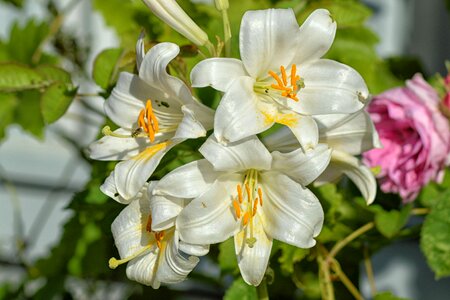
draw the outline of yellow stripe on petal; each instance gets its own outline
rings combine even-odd
[[[171,142],[167,141],[149,147],[147,148],[142,152],[132,158],[132,159],[137,160],[148,160],[150,159],[156,154],[160,151],[165,149],[170,143]]]
[[[262,113],[265,117],[265,121],[268,125],[274,122],[277,123],[288,126],[289,127],[294,127],[297,125],[298,119],[298,115],[294,113],[290,113],[284,114],[278,113],[274,115],[272,115],[266,112],[262,112]]]

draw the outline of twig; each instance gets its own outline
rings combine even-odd
[[[375,226],[374,222],[369,222],[363,226],[353,232],[345,238],[336,244],[331,250],[328,257],[333,258],[337,255],[339,251],[352,241],[361,235],[370,230]]]
[[[374,298],[377,292],[376,289],[375,280],[372,265],[369,253],[369,249],[368,249],[367,245],[365,245],[363,255],[364,253],[364,263],[366,271],[367,276],[369,283],[372,297]]]
[[[344,285],[345,285],[349,292],[358,300],[364,300],[362,296],[358,290],[342,270],[338,262],[333,258],[330,262],[331,266],[331,267],[336,274]]]
[[[324,259],[324,252],[328,257],[327,252],[327,251],[323,246],[319,245],[317,259],[319,267],[319,280],[321,288],[322,294],[322,298],[325,300],[334,300],[334,290],[333,285],[331,280],[331,276],[329,268],[328,259]]]

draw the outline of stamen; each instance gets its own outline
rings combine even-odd
[[[251,197],[250,188],[247,182],[245,185],[245,186],[247,194],[247,199],[250,203],[251,200]]]
[[[114,269],[115,269],[120,265],[124,263],[126,263],[137,257],[138,257],[153,246],[151,243],[150,245],[148,245],[139,251],[135,253],[128,257],[119,260],[114,257],[110,258],[109,263],[108,261],[109,267],[109,268]]]
[[[286,87],[287,84],[287,76],[286,71],[284,66],[280,66],[280,70],[282,75],[283,82]]]
[[[237,190],[239,203],[242,203],[243,201],[242,189],[240,185],[238,184],[237,186]]]
[[[239,205],[235,199],[232,203],[233,203],[233,206],[235,210],[236,216],[239,220],[241,214],[241,210]]]
[[[260,205],[261,207],[263,204],[263,202],[262,191],[260,187],[258,187],[258,193]]]
[[[158,248],[161,249],[161,242],[164,236],[164,231],[160,231],[162,232],[155,232],[155,237],[156,243]]]
[[[104,126],[102,130],[102,134],[106,136],[111,136],[121,138],[129,138],[132,136],[130,135],[124,135],[116,133],[115,133],[111,130],[109,126]]]
[[[253,209],[252,214],[253,218],[256,214],[258,202],[258,198],[255,198],[254,201]]]
[[[274,78],[277,82],[277,84],[271,84],[271,88],[282,92],[281,96],[289,98],[295,101],[300,101],[297,97],[298,87],[298,82],[302,79],[296,73],[297,71],[296,66],[294,63],[291,67],[290,80],[290,87],[287,86],[288,84],[286,69],[284,66],[280,66],[281,80],[279,75],[272,71],[269,71],[269,75]],[[300,87],[303,88],[305,83],[301,82]]]
[[[243,224],[245,227],[248,223],[249,219],[250,216],[248,212],[246,212],[243,217]]]
[[[146,226],[146,231],[148,232],[152,232],[152,228],[151,227],[152,223],[152,219],[151,215],[149,215]]]
[[[291,68],[291,84],[293,87],[296,86],[296,81],[298,77],[296,74],[296,66],[294,63]],[[294,90],[296,90],[295,87]]]
[[[278,75],[279,74],[274,73],[276,72],[270,71],[269,70],[269,75],[271,75],[277,82],[279,86],[284,86],[283,82],[281,80]]]
[[[140,111],[138,118],[138,126],[144,130],[148,135],[149,138],[151,142],[153,142],[155,138],[155,134],[158,132],[159,128],[159,124],[157,119],[153,111],[152,105],[151,103],[151,99],[148,99],[146,103],[145,108]]]

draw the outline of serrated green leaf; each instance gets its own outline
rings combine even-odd
[[[102,88],[106,90],[108,89],[115,79],[115,76],[117,76],[117,70],[118,66],[117,65],[120,59],[123,54],[123,50],[118,48],[113,49],[107,49],[101,52],[96,58],[94,62],[93,71],[93,78],[96,83]]]
[[[33,57],[43,41],[46,38],[49,31],[49,25],[45,22],[41,23],[35,20],[31,19],[26,23],[23,27],[19,25],[19,22],[14,23],[11,30],[10,36],[10,40],[8,45],[10,57],[16,61],[28,64],[39,63],[37,62],[33,62]]]
[[[40,88],[46,85],[47,81],[35,70],[20,64],[12,63],[2,63],[0,66],[0,92],[10,92],[21,91]]]
[[[68,72],[61,68],[55,66],[49,65],[41,65],[36,68],[37,72],[46,80],[50,82],[60,82],[70,84],[72,83],[71,79],[71,75]]]
[[[5,131],[6,127],[14,121],[14,114],[17,104],[18,106],[18,101],[15,95],[13,94],[6,94],[0,93],[0,140],[4,138],[5,134]]]
[[[428,264],[435,273],[436,277],[439,278],[450,275],[450,190],[447,190],[432,209],[425,219],[421,233],[421,241],[420,239],[421,248],[426,257]]]
[[[284,243],[280,243],[279,247],[281,250],[281,254],[278,260],[280,264],[280,267],[282,271],[288,274],[292,274],[294,271],[294,264],[299,262],[305,258],[310,252],[310,250],[308,249],[304,249],[300,248],[290,245]]]
[[[257,295],[256,288],[245,283],[243,279],[239,278],[240,279],[235,280],[228,290],[226,292],[223,299],[226,300],[256,300],[258,299]]]
[[[374,299],[375,300],[409,300],[406,298],[401,298],[394,295],[391,292],[387,291],[386,292],[382,292],[377,294]]]
[[[44,120],[47,124],[51,124],[57,120],[65,113],[72,102],[76,93],[76,89],[61,82],[56,82],[48,87],[41,95],[41,112]]]
[[[450,170],[447,168],[445,171],[444,179],[441,183],[431,182],[426,185],[421,191],[417,199],[423,207],[432,207],[437,204],[446,193],[445,192],[450,189]]]
[[[15,119],[16,123],[20,125],[24,130],[29,132],[35,136],[39,138],[43,138],[43,136],[45,125],[44,121],[40,112],[40,101],[41,95],[38,91],[34,90],[17,92],[18,104],[15,113]]]
[[[377,212],[375,216],[375,223],[376,227],[380,233],[382,233],[385,237],[390,238],[394,237],[401,229],[405,225],[409,218],[412,207],[412,204],[404,206],[399,212],[398,210],[382,211]]]
[[[220,268],[225,272],[234,272],[238,270],[238,266],[235,252],[234,241],[234,240],[235,239],[231,238],[223,242],[219,245],[219,251],[218,260]]]

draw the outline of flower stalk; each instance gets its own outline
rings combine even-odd
[[[225,57],[229,57],[231,53],[231,29],[228,14],[229,3],[228,0],[215,0],[215,4],[218,11],[222,13],[223,26],[224,30],[224,41]]]

